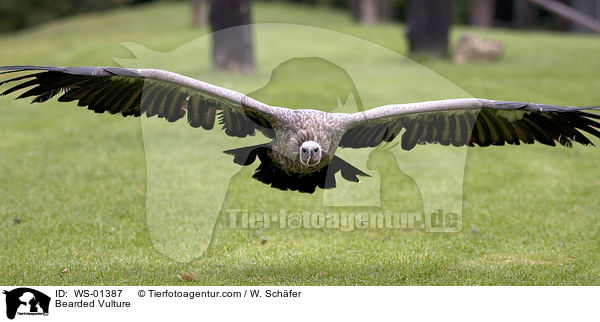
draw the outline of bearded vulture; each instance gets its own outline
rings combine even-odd
[[[155,69],[131,69],[111,67],[70,67],[6,66],[0,68],[0,74],[22,72],[26,74],[3,81],[0,85],[18,82],[0,94],[5,95],[26,88],[16,99],[32,97],[34,102],[41,103],[59,94],[58,102],[78,101],[77,106],[84,106],[97,113],[121,114],[125,116],[156,116],[173,122],[185,117],[190,126],[209,130],[214,127],[216,116],[225,133],[234,137],[245,137],[260,132],[270,139],[268,143],[224,151],[232,156],[236,164],[247,166],[259,159],[260,164],[255,171],[254,178],[275,188],[311,193],[318,187],[322,189],[335,187],[335,174],[339,171],[344,179],[358,183],[358,176],[369,176],[335,155],[337,147],[359,148],[374,147],[383,142],[390,142],[401,133],[401,148],[409,151],[418,144],[437,143],[447,146],[483,146],[540,142],[554,147],[556,142],[569,148],[574,141],[584,145],[594,145],[581,131],[600,138],[600,116],[583,110],[599,107],[573,107],[473,98],[455,99],[383,106],[356,113],[330,113],[309,109],[292,109],[267,105],[240,93],[167,71]]]

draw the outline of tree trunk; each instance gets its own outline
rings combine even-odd
[[[448,55],[448,35],[451,22],[451,0],[410,0],[408,9],[407,34],[411,54],[426,54],[443,57]]]
[[[379,0],[379,15],[381,19],[381,20],[390,21],[393,19],[393,10],[392,1],[390,0]]]
[[[200,27],[204,25],[205,21],[204,16],[204,12],[203,8],[204,0],[192,0],[192,22],[193,26]]]
[[[372,25],[378,22],[379,18],[379,12],[380,10],[378,0],[360,0],[360,20],[362,24],[368,25]]]
[[[350,0],[350,2],[349,6],[352,18],[352,20],[356,22],[360,22],[360,4],[361,0]]]
[[[212,40],[213,68],[218,69],[225,70],[236,73],[247,73],[254,70],[253,48],[250,21],[250,0],[211,0],[211,5],[209,19],[212,30]]]
[[[470,9],[469,13],[470,15],[470,23],[476,26],[483,27],[489,27],[493,26],[494,22],[495,4],[495,0],[470,0]]]
[[[368,25],[372,25],[381,20],[392,20],[393,16],[393,8],[391,0],[350,0],[349,7],[353,21]]]

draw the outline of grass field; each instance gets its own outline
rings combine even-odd
[[[201,217],[198,205],[215,204],[216,209],[254,207],[258,201],[272,210],[284,208],[321,209],[322,193],[311,195],[275,191],[250,179],[252,169],[239,170],[220,150],[263,142],[264,138],[235,140],[218,133],[189,129],[186,125],[94,114],[54,100],[43,105],[32,105],[9,96],[0,99],[0,284],[15,285],[209,284],[354,285],[600,285],[600,201],[597,197],[600,150],[591,147],[553,148],[540,145],[465,149],[456,174],[462,175],[462,230],[456,233],[392,232],[381,230],[358,230],[350,231],[306,229],[255,230],[216,230],[208,253],[198,257],[206,240],[207,217]],[[253,10],[255,23],[282,23],[255,27],[257,72],[249,76],[232,76],[209,71],[207,29],[191,29],[187,4],[159,4],[71,18],[0,37],[0,65],[116,65],[112,58],[126,67],[156,67],[168,69],[238,90],[271,104],[333,109],[348,88],[354,82],[366,107],[401,101],[471,96],[566,105],[600,105],[600,40],[595,36],[500,30],[471,30],[487,38],[502,40],[507,52],[499,63],[455,65],[448,61],[422,58],[417,64],[401,56],[406,50],[402,25],[391,24],[363,27],[351,24],[346,12],[308,7],[258,3]],[[420,161],[415,156],[440,155],[439,147],[418,147],[414,153],[393,150],[401,168]],[[421,163],[422,177],[429,182],[443,181],[430,161]],[[271,80],[271,71],[293,55],[322,57],[332,64],[319,60],[298,60],[281,67]],[[359,188],[351,187],[353,201],[371,198],[367,183]],[[367,158],[370,150],[341,153],[350,162]],[[456,27],[452,34],[453,43],[468,28]],[[191,274],[197,281],[180,281],[176,275]],[[177,197],[160,193],[177,190]],[[206,171],[212,160],[218,167]]]

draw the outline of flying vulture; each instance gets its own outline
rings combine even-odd
[[[258,157],[260,163],[252,177],[275,188],[312,193],[317,188],[335,188],[335,175],[338,171],[345,180],[359,182],[358,176],[369,176],[335,155],[337,147],[357,148],[374,147],[383,142],[390,142],[400,135],[400,145],[405,150],[410,150],[418,144],[437,143],[447,146],[483,146],[540,142],[552,146],[559,144],[570,147],[574,141],[584,145],[593,144],[581,131],[600,138],[600,116],[583,110],[599,107],[573,107],[470,98],[387,105],[356,113],[330,113],[309,109],[292,109],[267,105],[240,93],[167,71],[155,69],[133,69],[110,67],[70,67],[0,66],[0,74],[26,72],[19,76],[0,82],[0,86],[9,83],[14,85],[0,94],[5,95],[26,88],[16,99],[32,97],[34,102],[40,103],[60,94],[59,102],[77,101],[79,106],[84,106],[97,113],[121,114],[125,116],[156,116],[173,122],[186,117],[190,126],[209,130],[213,128],[216,118],[226,134],[235,137],[245,137],[260,132],[270,139],[268,143],[225,151],[232,156],[236,164],[247,166],[253,164]]]

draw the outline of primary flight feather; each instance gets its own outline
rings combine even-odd
[[[0,86],[10,83],[14,85],[0,94],[5,95],[25,89],[17,98],[33,97],[33,102],[40,103],[60,94],[59,102],[77,101],[79,106],[84,106],[97,113],[107,112],[127,116],[155,116],[173,122],[185,117],[190,126],[211,130],[217,120],[228,136],[245,137],[258,131],[271,139],[269,143],[225,151],[234,156],[234,162],[241,165],[250,165],[258,158],[260,163],[253,177],[275,188],[313,193],[316,188],[335,188],[335,175],[338,171],[345,180],[359,182],[358,177],[368,175],[334,155],[338,147],[362,148],[376,146],[400,136],[401,147],[409,151],[418,144],[433,143],[457,146],[482,146],[541,142],[553,146],[557,143],[570,147],[574,141],[588,146],[593,143],[581,132],[600,138],[600,116],[583,110],[598,107],[573,107],[469,98],[381,106],[367,111],[349,114],[343,113],[330,113],[308,109],[292,109],[267,105],[240,93],[167,71],[155,69],[131,69],[111,67],[70,67],[0,66],[0,74],[21,72],[25,74],[0,82]]]

